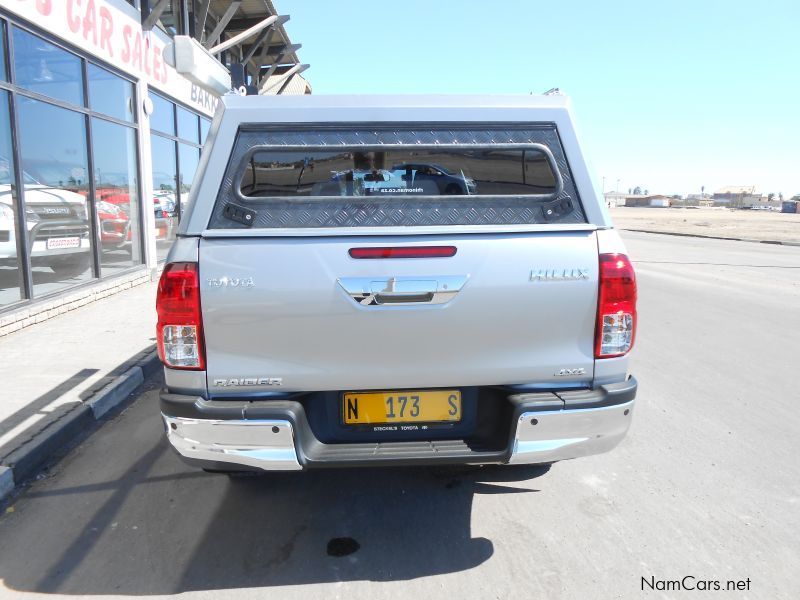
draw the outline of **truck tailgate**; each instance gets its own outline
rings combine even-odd
[[[209,392],[214,396],[246,391],[239,380],[246,379],[248,392],[346,390],[542,383],[589,382],[593,375],[593,349],[598,271],[595,232],[575,232],[403,237],[322,237],[313,239],[270,237],[209,238],[201,240],[200,253],[203,322],[205,331]],[[446,245],[458,248],[453,257],[361,260],[350,257],[351,248]],[[354,297],[346,289],[359,284],[366,289]]]

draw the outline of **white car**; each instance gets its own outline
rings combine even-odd
[[[91,264],[90,230],[85,198],[77,193],[44,185],[25,174],[25,197],[26,213],[24,217],[28,235],[29,254],[33,266],[49,266],[53,271],[69,276],[85,271]],[[11,182],[0,180],[0,264],[15,266],[17,262],[17,245]]]

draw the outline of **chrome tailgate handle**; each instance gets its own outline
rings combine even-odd
[[[443,304],[448,302],[462,289],[469,276],[451,276],[421,277],[405,276],[403,277],[377,278],[373,277],[349,278],[339,278],[338,283],[356,303],[365,306],[429,304]]]

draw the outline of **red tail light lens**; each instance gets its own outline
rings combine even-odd
[[[159,356],[163,363],[170,368],[194,370],[205,370],[205,364],[198,268],[197,263],[171,263],[166,265],[160,279],[157,293],[156,308],[158,316],[157,329],[157,344]]]
[[[637,294],[634,269],[628,257],[623,254],[601,254],[599,258],[599,284],[598,307],[595,341],[595,358],[607,358],[626,355],[634,345],[636,324],[636,304]]]
[[[451,257],[456,254],[457,248],[453,246],[408,246],[406,247],[377,247],[351,248],[348,253],[352,258],[359,259],[377,259],[400,258],[422,258]]]

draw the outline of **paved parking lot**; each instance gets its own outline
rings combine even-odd
[[[632,368],[640,382],[636,413],[628,438],[613,453],[558,464],[548,471],[537,468],[354,470],[272,475],[261,479],[233,481],[187,468],[166,448],[157,414],[158,379],[151,380],[137,402],[83,443],[19,497],[0,520],[0,596],[14,598],[32,593],[90,595],[169,595],[182,592],[210,598],[594,598],[685,597],[679,592],[642,590],[642,578],[655,583],[692,576],[695,580],[746,581],[750,591],[719,593],[724,598],[800,598],[797,568],[800,563],[800,454],[797,380],[800,346],[800,248],[629,233],[624,235],[638,270],[640,293],[640,332]],[[356,551],[346,556],[330,556],[342,547]]]

